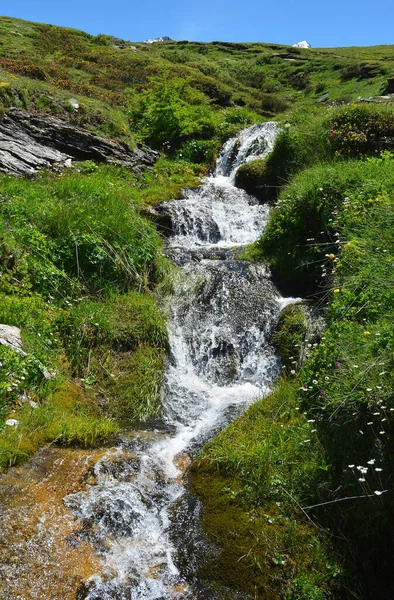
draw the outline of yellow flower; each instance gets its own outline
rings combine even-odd
[[[336,256],[332,253],[330,253],[329,256],[330,259],[334,259],[335,257]]]
[[[334,293],[339,293],[340,291],[339,287],[338,289],[337,287],[335,290],[334,288]]]
[[[366,336],[370,335],[370,332],[368,331],[364,331],[364,335]]]

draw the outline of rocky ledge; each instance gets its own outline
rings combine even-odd
[[[157,153],[147,148],[141,148],[133,149],[126,145],[102,138],[91,132],[69,124],[53,117],[34,114],[12,108],[0,121],[0,171],[11,175],[31,176],[43,169],[70,167],[72,159],[81,160],[91,160],[121,165],[134,170],[146,167],[152,166],[158,157]]]

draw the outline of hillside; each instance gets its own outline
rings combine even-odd
[[[10,326],[18,342],[0,344],[0,466],[3,470],[22,462],[48,443],[89,448],[108,443],[124,428],[161,426],[161,399],[165,367],[170,357],[165,300],[172,292],[176,267],[165,255],[164,223],[156,204],[181,196],[183,188],[196,187],[212,168],[224,142],[249,125],[275,120],[282,127],[270,155],[244,164],[236,172],[235,185],[272,206],[268,226],[257,241],[238,252],[237,261],[269,263],[275,283],[284,295],[303,297],[304,302],[285,308],[272,339],[284,366],[273,391],[205,446],[189,472],[189,487],[201,498],[208,551],[198,565],[197,575],[221,600],[229,597],[292,600],[358,599],[391,600],[394,590],[391,571],[393,508],[393,294],[394,94],[394,46],[323,49],[305,49],[259,43],[169,41],[146,44],[0,16],[0,296],[0,326]],[[11,176],[8,158],[25,134],[61,158],[32,166],[29,178]],[[74,138],[66,148],[65,136]]]

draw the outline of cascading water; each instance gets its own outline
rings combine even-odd
[[[80,591],[78,598],[89,600],[161,600],[173,598],[197,598],[188,583],[182,580],[176,565],[177,550],[171,539],[171,513],[176,502],[184,493],[180,464],[236,414],[257,398],[267,393],[270,384],[279,371],[279,363],[269,340],[282,307],[289,301],[280,297],[272,282],[266,266],[246,263],[235,259],[230,249],[253,241],[262,233],[269,211],[254,198],[232,185],[236,168],[244,161],[257,156],[263,156],[272,149],[279,127],[274,123],[264,123],[245,130],[226,144],[218,161],[215,175],[207,179],[199,189],[186,192],[184,199],[166,203],[166,210],[173,224],[173,231],[168,243],[169,253],[181,267],[170,314],[169,327],[171,359],[167,369],[163,407],[163,429],[134,433],[95,465],[95,483],[85,491],[67,496],[65,501],[85,523],[81,534],[94,541],[105,559],[105,573],[92,578]]]

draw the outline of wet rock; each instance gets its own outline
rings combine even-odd
[[[92,160],[120,165],[138,171],[142,167],[151,167],[158,157],[158,153],[146,148],[139,148],[135,150],[126,145],[102,138],[91,132],[69,124],[53,117],[38,115],[15,109],[11,109],[0,122],[0,171],[14,175],[30,176],[43,169],[70,166],[70,159],[83,160]]]

